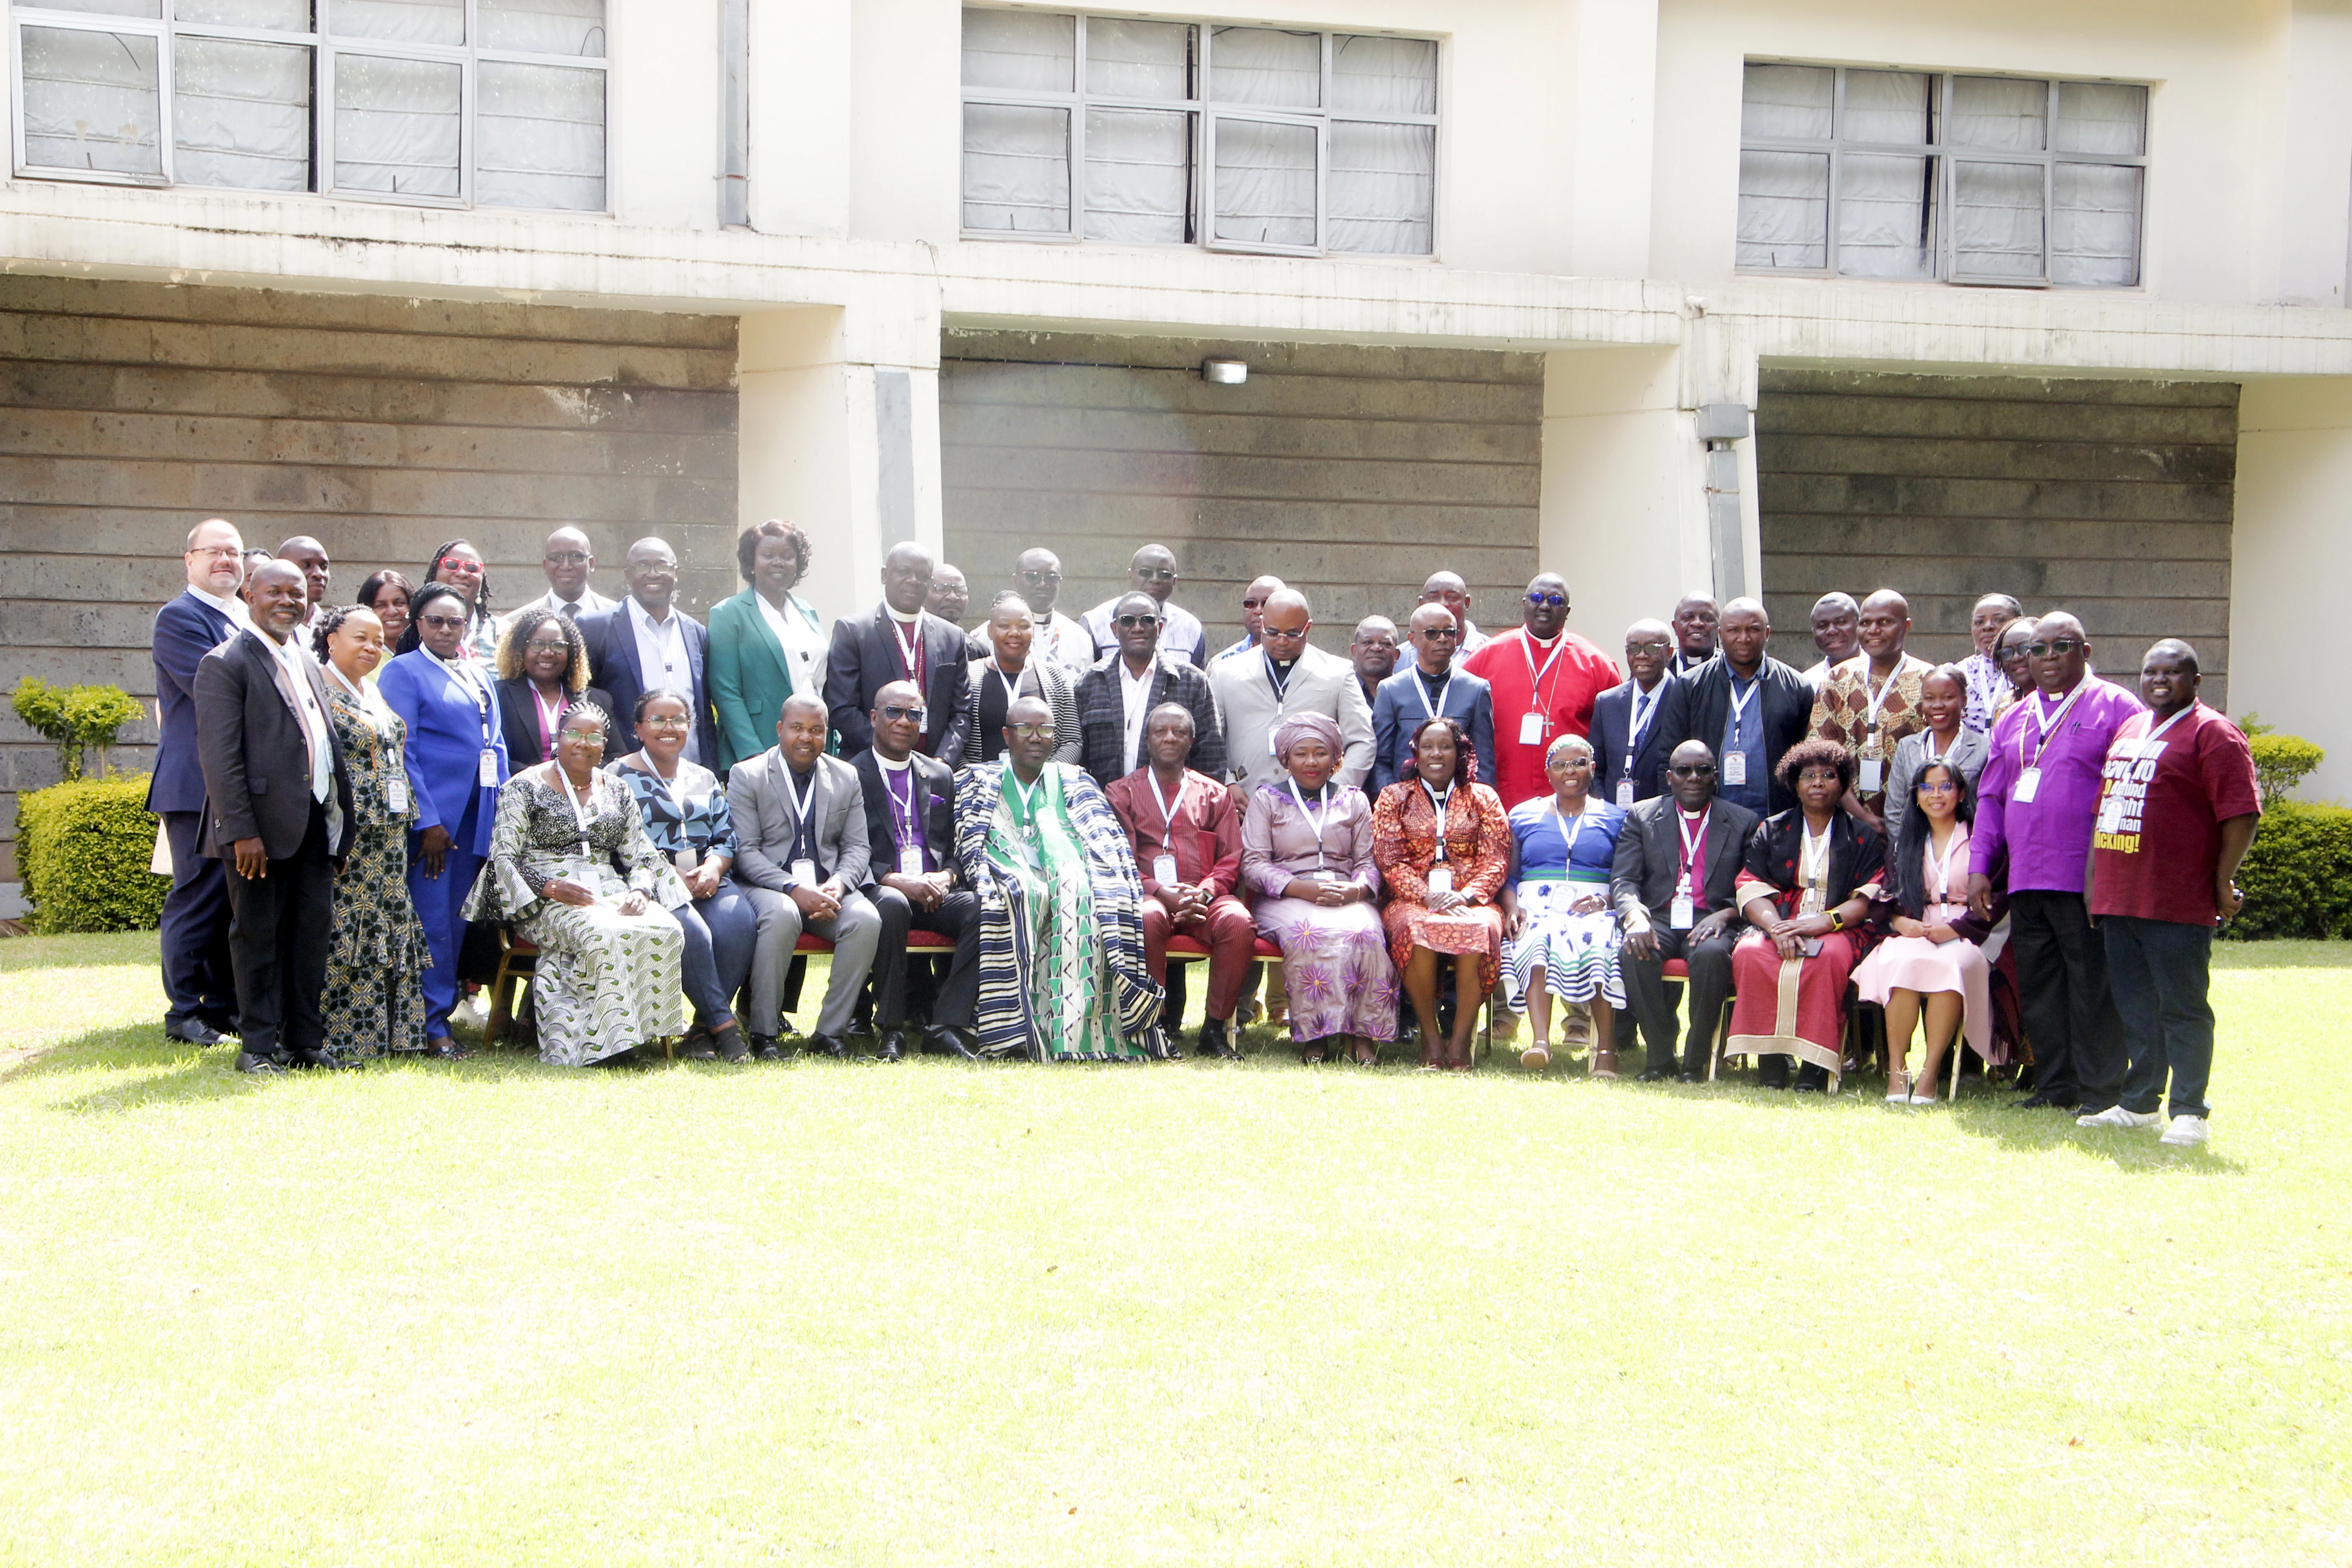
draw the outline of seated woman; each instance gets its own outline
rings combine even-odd
[[[669,909],[684,932],[682,970],[685,991],[694,1008],[695,1025],[680,1054],[740,1063],[750,1060],[750,1047],[733,1014],[733,1001],[749,975],[756,937],[757,912],[730,877],[735,848],[726,789],[714,773],[681,756],[693,726],[689,700],[673,689],[657,688],[638,697],[634,725],[640,748],[606,766],[628,786],[652,846],[670,859],[692,900]]]
[[[1782,756],[1778,775],[1800,804],[1759,823],[1750,837],[1734,899],[1752,929],[1733,951],[1733,975],[1737,996],[1725,1056],[1758,1056],[1764,1088],[1786,1089],[1788,1058],[1803,1058],[1797,1090],[1820,1093],[1841,1065],[1844,996],[1850,974],[1871,943],[1865,920],[1883,869],[1885,844],[1877,831],[1839,807],[1858,770],[1851,753],[1835,742],[1814,738],[1793,746]]]
[[[1530,1013],[1533,1037],[1520,1058],[1523,1066],[1538,1071],[1549,1067],[1550,997],[1567,1002],[1591,1033],[1592,1077],[1616,1078],[1612,1010],[1626,1005],[1619,964],[1620,927],[1607,898],[1612,865],[1626,812],[1590,795],[1596,761],[1591,744],[1581,736],[1562,735],[1547,749],[1546,766],[1555,795],[1526,801],[1507,814],[1515,859],[1500,898],[1510,943],[1503,972],[1512,1010]]]
[[[1482,1001],[1498,983],[1503,912],[1496,901],[1508,877],[1513,847],[1508,819],[1495,791],[1475,782],[1476,756],[1460,722],[1448,717],[1423,719],[1410,736],[1414,773],[1382,791],[1373,811],[1374,859],[1391,896],[1383,916],[1391,951],[1422,1030],[1424,1068],[1466,1070]],[[1441,1038],[1437,991],[1440,955],[1452,958],[1456,980],[1456,1009],[1451,1038]]]
[[[610,715],[614,704],[608,693],[589,685],[589,662],[584,642],[572,619],[540,605],[520,611],[503,631],[496,653],[497,687],[499,718],[512,770],[551,760],[554,739],[565,711],[581,701],[591,701]]]
[[[467,919],[510,922],[540,948],[532,985],[541,1058],[550,1065],[583,1066],[619,1058],[642,1046],[679,1033],[682,931],[667,910],[690,896],[669,862],[648,840],[628,787],[600,769],[611,721],[600,708],[583,703],[563,716],[555,760],[516,773],[500,791],[488,857],[465,906]]]
[[[1059,763],[1078,763],[1082,753],[1080,723],[1071,676],[1052,660],[1031,657],[1036,630],[1031,609],[1019,594],[1010,589],[996,595],[982,628],[992,654],[969,663],[970,707],[968,710],[966,761],[996,762],[1003,751],[1004,715],[1013,699],[1024,695],[1044,699],[1053,713],[1059,740],[1052,760]]]
[[[1287,776],[1279,784],[1262,784],[1247,799],[1242,830],[1241,883],[1257,895],[1253,912],[1259,934],[1282,948],[1291,1035],[1307,1063],[1320,1062],[1336,1048],[1367,1068],[1378,1062],[1377,1043],[1395,1038],[1396,982],[1377,905],[1381,881],[1373,865],[1371,807],[1360,792],[1332,782],[1345,749],[1338,724],[1326,715],[1308,713],[1290,717],[1274,732],[1275,752]]]

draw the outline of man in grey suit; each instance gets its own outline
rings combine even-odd
[[[1415,657],[1413,666],[1383,680],[1372,705],[1374,758],[1366,793],[1373,795],[1412,773],[1412,734],[1425,719],[1448,716],[1461,721],[1478,759],[1478,781],[1492,786],[1495,773],[1494,721],[1491,686],[1486,679],[1457,670],[1454,658],[1461,631],[1455,615],[1441,602],[1420,605],[1410,618],[1408,637]]]
[[[1754,813],[1716,798],[1717,763],[1705,743],[1688,740],[1674,750],[1666,768],[1669,794],[1639,803],[1629,811],[1614,853],[1610,894],[1625,933],[1621,965],[1646,1053],[1640,1081],[1658,1082],[1674,1071],[1675,1016],[1662,972],[1667,959],[1684,959],[1689,973],[1689,1023],[1678,1081],[1693,1083],[1703,1078],[1732,979],[1730,952],[1743,927],[1733,896],[1748,838],[1759,820]]]
[[[779,1059],[782,987],[803,930],[834,942],[830,978],[811,1047],[840,1058],[849,1054],[845,1037],[880,941],[881,916],[859,889],[869,878],[869,841],[861,781],[853,766],[824,752],[829,727],[828,709],[814,694],[796,691],[785,700],[778,724],[778,747],[735,764],[729,778],[728,802],[738,847],[732,872],[758,913],[746,1026],[755,1057]]]
[[[1270,596],[1264,609],[1259,648],[1216,663],[1211,672],[1211,685],[1224,724],[1225,759],[1232,779],[1247,790],[1284,776],[1270,742],[1278,726],[1289,717],[1312,711],[1333,719],[1340,730],[1344,751],[1336,779],[1343,786],[1360,786],[1369,779],[1373,761],[1372,716],[1349,661],[1308,646],[1312,621],[1307,599],[1297,590],[1285,589]]]

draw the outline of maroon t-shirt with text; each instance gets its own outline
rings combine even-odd
[[[2162,724],[2146,711],[2130,718],[2116,732],[2108,751],[2092,845],[2094,880],[2092,915],[2114,914],[2188,924],[2214,924],[2219,913],[2214,896],[2221,822],[2261,810],[2255,774],[2246,737],[2225,717],[2199,701],[2179,716],[2147,755],[2141,756],[2141,743]]]

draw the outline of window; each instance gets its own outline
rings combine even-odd
[[[53,0],[13,6],[17,96],[16,164],[20,174],[114,182],[309,192],[447,205],[478,205],[594,212],[605,211],[606,42],[604,0]]]
[[[1865,278],[1936,279],[1969,283],[2124,288],[2139,283],[2145,174],[2147,88],[2137,85],[1751,62],[1745,68],[1737,259],[1741,269]]]
[[[1438,46],[1433,40],[974,7],[963,11],[963,229],[971,236],[1171,245],[1293,254],[1433,254]]]

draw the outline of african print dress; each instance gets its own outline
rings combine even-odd
[[[1430,875],[1436,859],[1438,819],[1428,790],[1417,777],[1383,789],[1373,809],[1374,858],[1391,899],[1382,914],[1394,964],[1402,972],[1416,946],[1444,955],[1480,954],[1480,994],[1491,994],[1499,981],[1502,913],[1495,902],[1509,870],[1511,839],[1506,811],[1495,791],[1475,783],[1457,784],[1450,795],[1444,835],[1454,892],[1472,901],[1440,913],[1430,907]]]
[[[1590,1004],[1597,994],[1619,1008],[1625,1001],[1619,961],[1620,932],[1615,912],[1608,907],[1608,889],[1615,846],[1626,818],[1622,807],[1589,797],[1580,814],[1562,817],[1550,796],[1520,803],[1507,816],[1516,846],[1516,899],[1525,924],[1505,956],[1506,990],[1511,1010],[1523,1013],[1535,968],[1542,967],[1546,991],[1571,1004]],[[1576,904],[1596,897],[1602,907],[1585,913],[1575,912]]]
[[[321,1004],[328,1049],[360,1058],[422,1051],[425,1045],[425,1010],[420,977],[430,963],[426,942],[407,888],[407,826],[415,815],[404,767],[405,724],[370,686],[363,698],[352,695],[331,672],[328,679],[329,711],[351,778],[355,817],[347,863],[333,883],[331,942]]]
[[[541,768],[531,768],[502,786],[488,858],[464,908],[467,920],[508,921],[541,949],[532,983],[541,1058],[551,1065],[582,1066],[684,1030],[680,968],[684,934],[669,910],[689,895],[670,863],[648,839],[628,786],[600,770],[592,776],[583,825],[560,784],[543,782]],[[597,902],[582,909],[541,898],[547,882],[560,877],[595,888]],[[630,890],[646,892],[650,900],[642,914],[623,915],[617,901]]]
[[[1396,1037],[1398,986],[1377,901],[1381,883],[1372,858],[1372,807],[1359,789],[1328,784],[1320,795],[1294,794],[1288,779],[1252,790],[1243,827],[1242,880],[1256,893],[1254,914],[1260,934],[1280,946],[1292,1039],[1303,1044],[1340,1035],[1389,1042]],[[1286,894],[1296,880],[1354,882],[1366,891],[1364,899],[1331,907]]]

